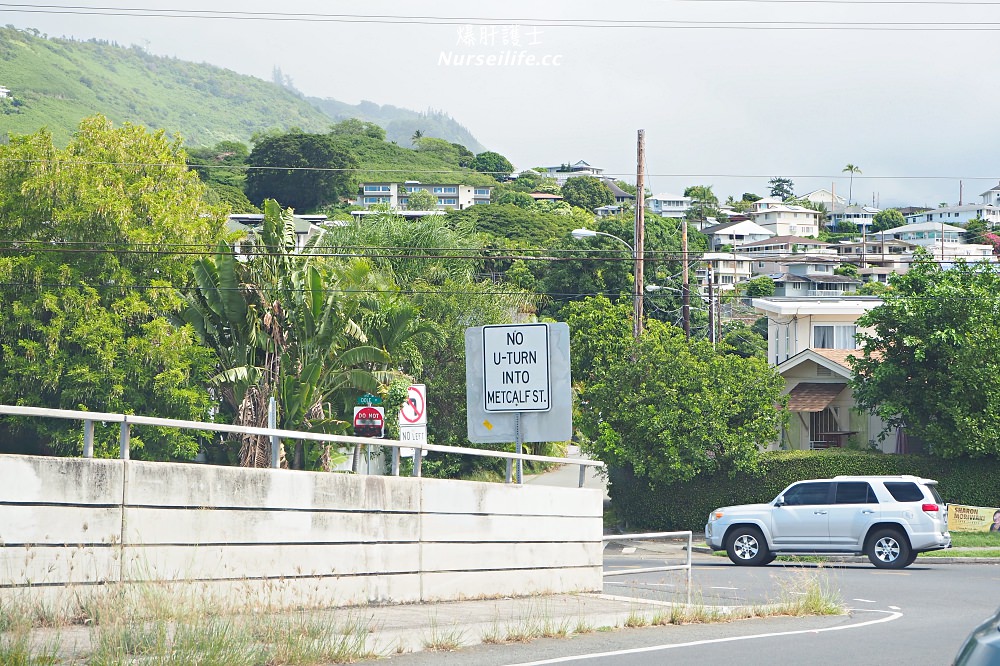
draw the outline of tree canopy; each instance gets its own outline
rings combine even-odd
[[[879,232],[905,225],[905,218],[899,210],[890,208],[881,211],[874,216],[872,223],[872,231]]]
[[[312,134],[299,131],[264,135],[257,138],[248,160],[251,167],[247,175],[247,195],[251,201],[260,204],[265,199],[276,199],[280,205],[304,212],[311,211],[324,204],[337,201],[339,197],[351,196],[352,170],[359,165],[351,155],[338,147],[332,135]]]
[[[572,206],[581,208],[592,213],[598,207],[615,204],[614,195],[610,188],[601,180],[592,176],[575,176],[567,179],[566,183],[561,187],[564,199]]]
[[[770,196],[779,198],[783,200],[794,198],[794,184],[791,179],[780,177],[776,177],[769,180],[768,183],[770,190]]]
[[[884,302],[857,320],[857,326],[872,329],[860,335],[860,357],[852,362],[855,374],[852,386],[858,406],[883,418],[888,430],[903,425],[908,433],[922,440],[930,453],[943,457],[1000,455],[1000,311],[1000,276],[993,265],[983,262],[975,265],[959,262],[955,267],[944,271],[927,253],[919,252],[907,273],[890,277],[890,289],[883,294]]]
[[[469,166],[475,171],[493,176],[497,180],[503,180],[510,176],[514,168],[508,159],[498,153],[491,151],[488,151],[477,154],[471,162]]]
[[[735,353],[717,353],[707,341],[687,341],[681,328],[650,320],[638,345],[632,341],[625,303],[615,306],[600,296],[567,306],[567,318],[572,334],[574,368],[582,379],[580,428],[590,440],[585,447],[610,466],[633,468],[637,474],[662,483],[689,479],[701,472],[720,469],[754,471],[762,448],[776,437],[783,413],[773,407],[780,402],[784,383],[781,377],[760,357],[745,358]]]
[[[115,129],[104,116],[85,119],[65,149],[55,148],[47,131],[12,137],[9,145],[0,146],[0,236],[20,249],[0,257],[0,402],[54,408],[146,415],[210,421],[212,401],[202,385],[212,372],[211,353],[197,343],[190,329],[173,327],[168,317],[181,306],[175,288],[186,283],[194,256],[181,249],[211,246],[223,233],[223,215],[205,202],[205,189],[194,172],[188,171],[179,142],[130,124]],[[77,424],[63,420],[5,419],[0,427],[0,441],[17,443],[27,451],[78,455],[82,449],[82,431]],[[137,428],[132,441],[133,456],[140,459],[190,459],[200,450],[197,433],[173,429]],[[95,434],[96,455],[117,454],[118,427],[97,427]]]

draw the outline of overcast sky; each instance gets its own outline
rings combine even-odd
[[[74,0],[74,7],[117,7],[116,15],[60,14],[50,3],[33,12],[0,3],[1,23],[35,28],[52,37],[97,38],[142,46],[155,54],[212,64],[269,80],[277,65],[304,94],[355,103],[366,100],[420,110],[441,109],[463,123],[488,148],[503,153],[520,169],[585,160],[631,182],[636,178],[636,130],[645,129],[648,181],[653,192],[680,192],[688,184],[712,185],[721,199],[748,191],[765,194],[770,176],[792,177],[797,194],[824,186],[846,196],[849,185],[843,166],[851,162],[863,170],[853,183],[854,200],[886,206],[957,203],[961,178],[967,203],[999,181],[997,120],[1000,89],[992,79],[1000,50],[1000,3],[870,0],[562,0],[477,3],[436,0],[341,2],[312,0],[171,2],[171,9],[236,13],[273,12],[267,20],[122,15],[130,9],[150,11],[134,0]],[[406,17],[351,19],[347,15]],[[906,24],[920,24],[921,30],[899,30]],[[315,13],[308,21],[294,15]]]

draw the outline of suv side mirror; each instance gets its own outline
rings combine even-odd
[[[774,503],[774,506],[779,507],[784,506],[785,504],[785,499],[783,495],[779,495],[781,496],[778,496]]]

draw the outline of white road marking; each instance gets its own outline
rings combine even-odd
[[[675,587],[675,584],[665,583],[653,583],[631,582],[613,582],[609,581],[604,583],[607,585],[627,586],[631,587],[635,586],[648,587],[654,587],[658,586],[667,587]]]
[[[734,587],[728,587],[714,586],[709,588],[709,589],[728,590],[737,590],[740,588]]]
[[[829,628],[801,630],[712,639],[621,650],[562,657],[552,659],[514,664],[510,666],[539,666],[585,660],[653,652],[685,647],[690,647],[755,639],[821,633],[851,629],[855,629],[891,621],[901,618],[903,613],[897,612],[863,609],[847,609],[868,612],[886,613],[886,617],[850,625],[843,625]]]
[[[863,603],[876,603],[875,601],[866,599],[856,598],[857,599],[853,599],[853,601]],[[896,609],[895,607],[889,607],[891,608]]]
[[[635,547],[624,547],[621,552],[624,554],[631,554],[636,552],[637,548]]]

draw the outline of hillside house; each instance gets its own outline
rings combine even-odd
[[[437,197],[437,210],[462,210],[474,205],[490,204],[492,186],[477,186],[457,184],[425,184],[418,181],[407,181],[403,183],[385,182],[376,182],[362,183],[359,188],[359,192],[356,204],[367,209],[377,205],[387,205],[392,210],[408,208],[408,195],[419,190],[427,191]]]
[[[712,250],[717,250],[722,246],[731,246],[734,250],[746,244],[769,239],[775,235],[773,232],[760,226],[749,220],[739,221],[732,220],[702,229],[702,233],[709,237],[709,245]]]

